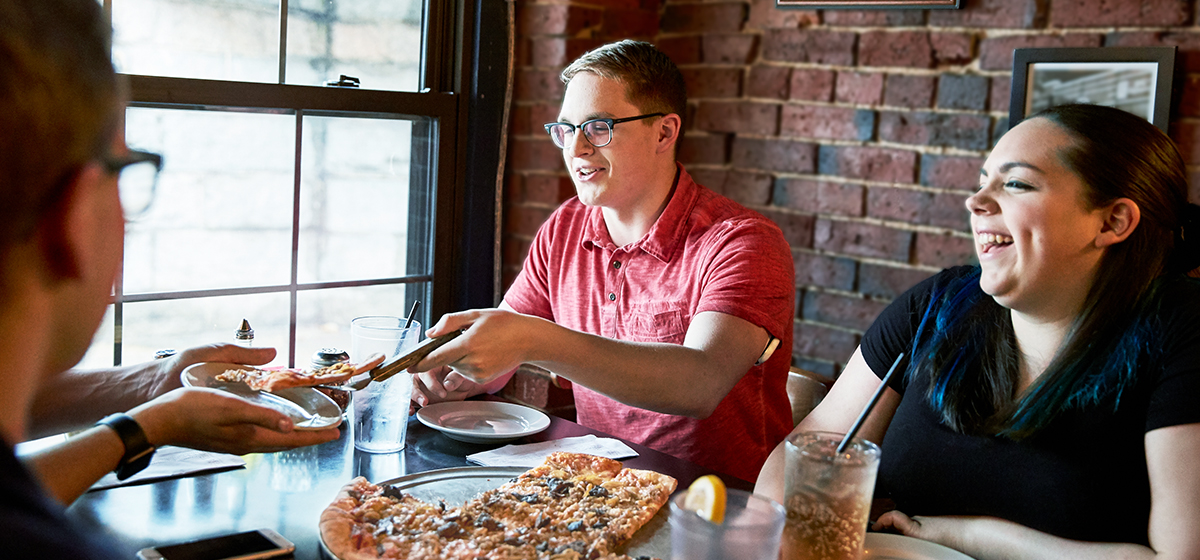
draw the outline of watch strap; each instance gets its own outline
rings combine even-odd
[[[767,344],[762,353],[754,365],[757,366],[761,365],[770,359],[770,358],[781,343],[781,340],[769,334],[769,339]]]
[[[115,431],[123,443],[125,450],[124,454],[115,470],[118,480],[124,480],[146,468],[149,464],[156,448],[149,443],[147,436],[137,421],[127,414],[117,412],[102,419],[96,424],[107,426]]]

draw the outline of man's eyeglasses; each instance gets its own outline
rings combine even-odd
[[[120,156],[105,155],[100,160],[110,174],[119,174],[119,192],[122,209],[127,220],[137,219],[149,208],[154,199],[158,177],[163,165],[163,157],[158,154],[136,150],[129,150],[129,152]]]
[[[613,128],[615,124],[666,115],[662,113],[652,113],[627,118],[617,119],[604,118],[588,120],[577,126],[569,123],[558,122],[545,124],[544,127],[556,146],[561,149],[572,143],[574,139],[575,129],[582,129],[585,139],[595,147],[603,147],[609,144],[613,138]]]

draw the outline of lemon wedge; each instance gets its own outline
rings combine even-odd
[[[706,475],[696,479],[689,487],[683,504],[685,509],[696,512],[701,517],[715,524],[723,524],[726,502],[726,488],[721,479],[714,475]]]

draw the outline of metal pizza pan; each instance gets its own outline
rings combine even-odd
[[[484,492],[498,487],[529,469],[521,467],[458,467],[421,472],[376,483],[393,486],[423,501],[434,504],[444,500],[448,506],[457,507]],[[653,518],[637,531],[621,552],[633,557],[646,556],[663,559],[670,558],[670,530],[668,522],[669,508],[664,505]],[[326,546],[322,537],[321,544],[322,552],[330,558],[336,558]]]

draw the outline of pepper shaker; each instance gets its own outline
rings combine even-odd
[[[342,350],[331,347],[326,347],[319,350],[312,356],[311,363],[314,369],[328,366],[343,362],[349,362],[349,354]]]
[[[313,370],[343,362],[349,362],[349,354],[345,351],[336,348],[326,347],[319,350],[314,354],[311,360],[311,366]],[[316,390],[331,398],[339,407],[345,415],[348,411],[351,400],[351,392],[347,390],[333,387],[317,387]]]

